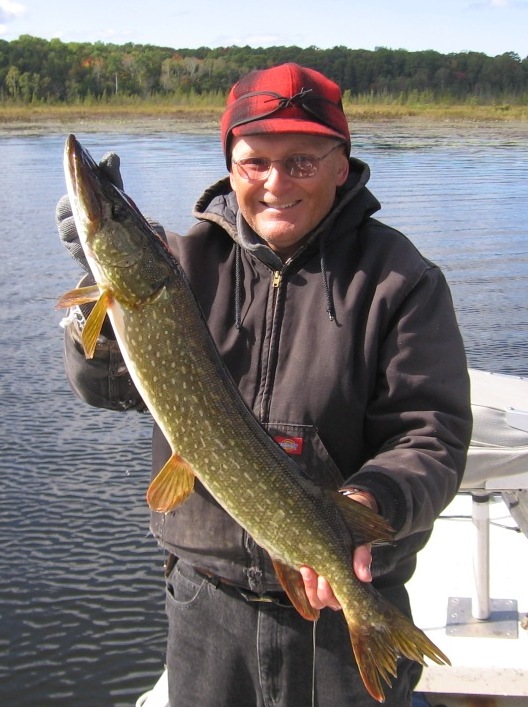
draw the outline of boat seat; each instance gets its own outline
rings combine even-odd
[[[472,410],[474,419],[473,424],[473,432],[461,489],[466,491],[482,489],[498,491],[514,489],[528,489],[528,378],[486,372],[470,368]]]
[[[475,531],[473,562],[475,584],[471,605],[472,616],[479,621],[492,621],[490,590],[490,513],[489,508],[492,495],[499,493],[520,530],[528,537],[528,378],[491,373],[470,368],[473,431],[466,466],[460,489],[460,493],[470,493],[472,497],[472,520]]]

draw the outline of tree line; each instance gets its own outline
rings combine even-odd
[[[178,49],[149,45],[100,43],[65,43],[58,39],[47,40],[27,35],[12,41],[0,40],[0,103],[77,103],[135,97],[147,100],[159,98],[188,97],[198,101],[200,97],[217,98],[220,105],[232,84],[250,70],[264,68],[280,63],[294,61],[325,73],[342,87],[346,101],[365,99],[408,101],[416,97],[433,102],[443,101],[528,104],[528,56],[523,59],[511,52],[492,57],[480,52],[467,52],[443,54],[432,50],[411,52],[403,49],[377,48],[373,50],[355,49],[339,46],[329,49],[313,47],[281,46],[266,48],[236,47]]]

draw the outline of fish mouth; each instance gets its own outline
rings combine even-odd
[[[98,172],[99,168],[93,159],[81,146],[74,135],[70,134],[67,139],[65,153],[66,170],[69,175],[70,199],[75,199],[78,211],[82,216],[84,225],[91,231],[95,230],[102,221],[102,202],[98,196],[102,190],[95,176]]]
[[[114,184],[106,173],[79,142],[72,133],[66,139],[64,154],[64,167],[70,200],[80,242],[92,268],[101,265],[101,257],[107,266],[126,269],[138,263],[144,255],[141,242],[131,237],[123,223],[129,219],[142,219],[148,227],[135,203],[119,188]]]

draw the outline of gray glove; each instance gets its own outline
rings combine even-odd
[[[56,208],[56,222],[60,239],[76,262],[80,264],[82,268],[89,272],[89,267],[81,244],[79,238],[72,212],[69,196],[66,193],[59,201]],[[120,157],[115,153],[110,152],[104,155],[99,164],[100,168],[119,189],[123,189],[123,182],[120,171]]]

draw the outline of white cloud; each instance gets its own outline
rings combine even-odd
[[[471,2],[466,8],[473,11],[481,11],[491,9],[525,10],[528,6],[527,0],[476,0],[475,2]]]
[[[222,34],[210,38],[208,42],[204,42],[204,46],[241,46],[262,47],[266,48],[271,46],[292,45],[300,42],[300,38],[295,35],[289,35],[286,39],[283,35],[277,34],[243,34],[235,35]],[[195,43],[193,46],[199,46],[194,39]]]
[[[11,0],[0,0],[0,23],[6,23],[13,20],[22,15],[26,13],[26,8],[22,4],[15,2]]]
[[[498,8],[508,8],[514,10],[524,10],[528,9],[528,4],[527,0],[488,0],[484,5],[485,7]]]
[[[8,0],[0,0],[0,35],[5,34],[7,30],[7,24],[18,18],[26,13],[26,8],[22,4]]]

